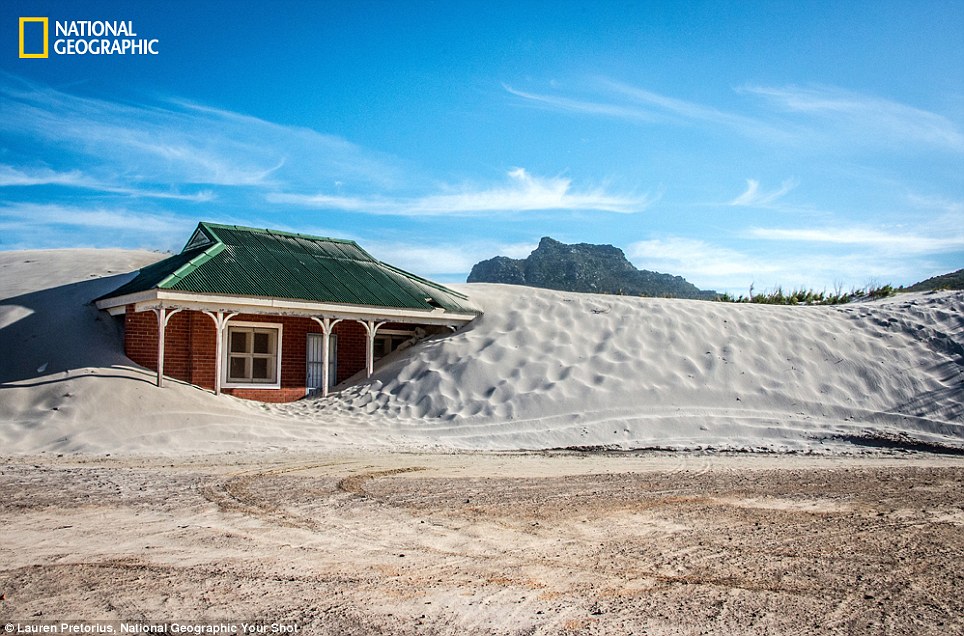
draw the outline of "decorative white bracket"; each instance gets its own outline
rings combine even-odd
[[[341,319],[333,319],[329,317],[320,317],[312,316],[311,318],[321,326],[323,335],[322,340],[322,397],[327,397],[329,389],[329,380],[330,339],[334,326],[343,320]]]
[[[374,342],[376,335],[378,329],[390,321],[375,322],[374,320],[359,321],[365,327],[367,334],[366,361],[366,377],[370,377],[373,373],[374,357]]]
[[[216,313],[208,310],[203,310],[203,313],[208,316],[214,321],[216,329],[216,344],[215,349],[216,353],[215,368],[215,394],[219,395],[221,391],[221,385],[223,357],[223,332],[229,320],[239,314],[237,312],[227,313],[224,309],[219,309]]]
[[[157,375],[156,383],[158,387],[163,387],[163,375],[165,344],[165,333],[168,322],[172,316],[182,310],[181,308],[172,309],[168,314],[168,307],[161,306],[152,309],[158,320],[158,352]]]

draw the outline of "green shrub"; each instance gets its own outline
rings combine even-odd
[[[741,295],[737,297],[727,293],[716,296],[719,302],[768,304],[783,305],[834,305],[845,304],[857,298],[866,297],[873,299],[885,298],[895,295],[898,291],[891,285],[872,285],[865,289],[852,288],[850,292],[844,292],[841,285],[836,285],[833,293],[828,294],[825,290],[817,292],[811,289],[798,288],[785,294],[781,286],[776,287],[773,291],[765,291],[761,293],[754,293],[754,285],[750,285],[748,297]]]

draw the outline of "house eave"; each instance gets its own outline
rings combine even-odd
[[[154,289],[96,301],[96,307],[113,315],[125,314],[127,306],[133,305],[135,312],[145,311],[161,307],[205,311],[220,311],[264,315],[287,316],[325,316],[363,320],[391,320],[395,322],[441,325],[459,325],[467,323],[476,318],[478,314],[448,312],[442,309],[424,310],[329,303],[261,297],[247,297],[213,294],[201,294],[160,289]]]

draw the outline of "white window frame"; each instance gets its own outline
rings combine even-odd
[[[376,341],[386,338],[391,340],[393,336],[402,336],[409,339],[416,336],[416,330],[388,329],[379,329],[374,339]],[[386,354],[381,355],[375,359],[376,362],[394,353],[398,349],[394,349]]]
[[[229,321],[223,331],[222,349],[223,353],[222,368],[222,388],[276,389],[281,389],[282,358],[283,324],[279,323],[236,321]],[[230,335],[232,327],[268,329],[277,330],[277,341],[275,367],[276,371],[276,379],[274,383],[233,382],[229,380],[230,354]]]

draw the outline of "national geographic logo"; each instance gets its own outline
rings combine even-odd
[[[49,17],[19,17],[19,58],[49,58],[51,47],[55,56],[70,55],[159,55],[159,40],[138,36],[132,21],[80,20],[54,21],[54,46],[50,46]]]
[[[19,58],[47,58],[49,53],[48,46],[48,17],[19,17]]]

